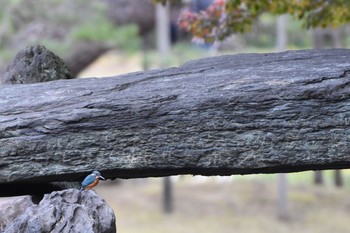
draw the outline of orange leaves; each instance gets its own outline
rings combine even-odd
[[[213,42],[216,38],[216,34],[215,32],[217,27],[219,27],[222,20],[225,14],[224,9],[225,4],[225,0],[215,0],[213,4],[209,6],[206,10],[198,13],[187,11],[181,13],[178,23],[179,27],[189,32],[198,39],[202,39],[206,42]]]

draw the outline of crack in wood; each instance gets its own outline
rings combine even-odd
[[[324,76],[323,77],[310,80],[306,81],[305,84],[306,85],[320,83],[324,81],[333,80],[335,80],[345,78],[349,76],[350,72],[350,70],[345,70],[341,75],[337,76],[328,77]]]

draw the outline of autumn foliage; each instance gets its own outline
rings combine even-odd
[[[329,26],[336,27],[344,24],[350,21],[350,0],[214,0],[212,5],[205,10],[197,13],[189,11],[186,11],[181,14],[179,20],[179,26],[192,34],[195,40],[199,40],[207,42],[212,42],[217,40],[221,40],[233,33],[239,33],[249,31],[253,23],[262,13],[267,12],[274,14],[289,14],[296,18],[304,21],[304,25],[308,28],[313,27],[325,27]],[[179,2],[179,0],[169,0],[169,2]],[[154,0],[163,3],[167,0]]]

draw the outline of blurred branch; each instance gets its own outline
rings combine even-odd
[[[74,48],[64,60],[68,67],[73,77],[76,77],[79,73],[103,54],[112,48],[103,43],[83,41],[77,43],[74,47]]]

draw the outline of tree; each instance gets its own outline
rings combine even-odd
[[[216,40],[221,40],[233,33],[239,33],[249,31],[255,19],[259,17],[262,13],[267,12],[278,15],[287,13],[298,19],[304,20],[306,27],[310,28],[331,26],[336,27],[350,21],[350,13],[348,10],[350,7],[350,1],[339,0],[327,1],[302,0],[298,1],[282,0],[278,1],[262,0],[215,0],[213,4],[204,11],[198,13],[190,12],[184,12],[179,20],[180,27],[190,32],[195,38],[203,40],[207,42],[212,42]],[[166,0],[154,0],[160,2],[166,2]],[[169,0],[172,2],[177,2],[180,0]]]

